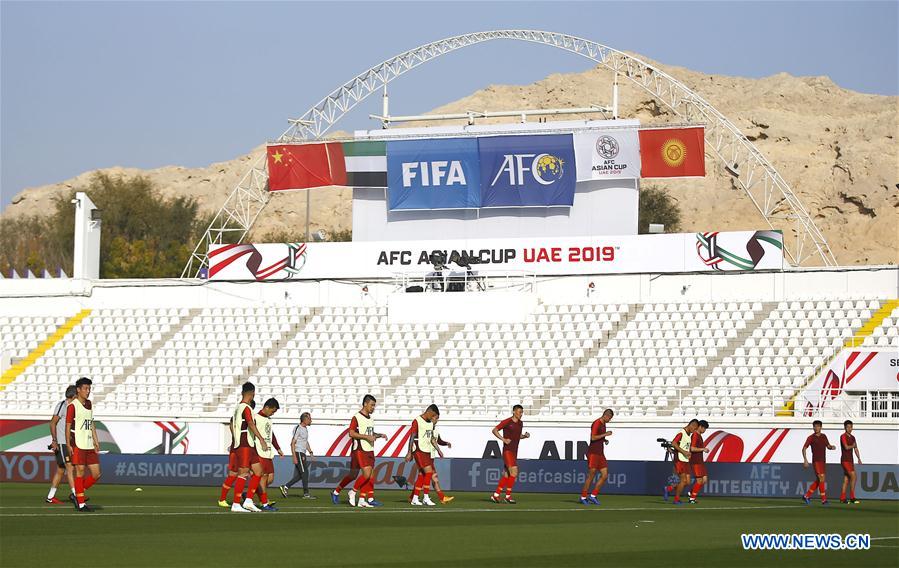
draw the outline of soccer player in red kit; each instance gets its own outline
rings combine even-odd
[[[242,385],[241,394],[241,401],[236,407],[231,420],[232,444],[238,475],[237,479],[233,487],[234,491],[234,498],[231,508],[232,512],[261,511],[252,501],[261,480],[263,473],[256,447],[257,439],[262,438],[259,442],[259,447],[264,450],[268,450],[268,445],[256,426],[250,404],[255,396],[255,387],[251,382],[247,382]],[[246,498],[240,504],[240,497],[246,485],[247,490]],[[248,483],[246,477],[252,473]]]
[[[611,409],[606,409],[601,416],[592,423],[590,441],[587,452],[588,472],[580,497],[580,503],[586,505],[599,505],[600,503],[597,498],[599,492],[608,477],[607,463],[604,453],[604,447],[608,442],[607,437],[612,435],[612,431],[606,431],[606,424],[612,420],[614,413]],[[599,478],[589,495],[590,486],[598,472]]]
[[[227,497],[238,476],[237,457],[234,450],[232,441],[228,448],[229,458],[226,478],[221,487],[220,498],[218,505],[221,507],[228,508],[232,506],[227,501]],[[255,400],[249,402],[250,409],[255,409]]]
[[[262,410],[253,417],[260,435],[255,440],[255,446],[262,472],[258,490],[262,512],[276,512],[278,509],[268,501],[267,488],[274,480],[274,466],[273,462],[274,450],[283,457],[283,452],[280,448],[271,423],[271,417],[281,408],[276,398],[270,398],[264,402]],[[262,446],[265,441],[265,450]]]
[[[76,495],[75,505],[77,510],[81,512],[89,512],[93,510],[85,504],[85,491],[93,485],[100,477],[99,455],[100,447],[94,422],[92,405],[89,397],[91,393],[92,382],[89,378],[83,377],[75,381],[76,396],[68,406],[66,412],[66,428],[67,442],[72,453],[70,460],[74,470],[74,479]],[[85,477],[85,470],[89,472]]]
[[[803,464],[806,469],[809,465],[806,453],[807,448],[812,447],[812,464],[816,475],[816,479],[805,494],[803,499],[806,504],[810,504],[810,499],[817,487],[821,497],[822,506],[827,504],[825,476],[826,464],[826,450],[834,450],[836,447],[830,444],[825,434],[821,432],[823,425],[820,420],[813,421],[813,434],[808,437],[802,448]]]
[[[516,404],[512,410],[512,416],[502,421],[492,430],[492,434],[503,442],[503,448],[502,452],[505,476],[501,477],[497,488],[491,497],[492,501],[496,503],[504,502],[510,504],[517,503],[512,497],[512,490],[518,474],[517,457],[518,447],[520,440],[529,438],[530,433],[522,433],[523,429],[523,406]],[[501,499],[503,489],[507,490],[505,498]]]
[[[414,506],[435,506],[434,502],[430,499],[429,492],[434,472],[433,453],[436,441],[434,437],[435,418],[439,418],[439,408],[432,403],[424,413],[413,420],[410,431],[409,448],[406,458],[406,462],[414,459],[419,471],[409,503]],[[423,499],[418,499],[421,494]]]
[[[841,464],[844,474],[840,499],[841,503],[848,503],[857,504],[861,502],[855,498],[855,493],[856,477],[853,460],[853,450],[860,466],[862,464],[856,440],[852,434],[853,428],[853,422],[847,419],[844,423],[844,433],[840,436]],[[846,498],[847,488],[847,484],[849,487],[849,499]]]
[[[674,488],[674,505],[681,505],[680,495],[684,487],[689,484],[691,471],[689,465],[691,455],[693,451],[700,451],[701,449],[692,447],[692,435],[699,426],[699,420],[694,418],[687,424],[685,428],[678,432],[672,440],[672,445],[675,452],[674,457],[674,462],[675,472],[679,478],[678,484],[673,488],[670,486],[665,487],[665,495],[666,501],[670,491]]]
[[[366,498],[374,489],[373,469],[375,464],[374,442],[379,438],[387,439],[385,434],[375,432],[372,416],[377,404],[376,398],[370,394],[366,394],[363,399],[362,409],[352,418],[349,429],[348,434],[352,441],[351,460],[351,473],[360,472],[352,489],[347,493],[350,506],[365,507],[376,506]],[[340,486],[335,490],[334,495],[338,495],[340,488],[346,484],[342,481]]]
[[[707,483],[708,479],[707,469],[704,460],[704,454],[710,452],[709,448],[705,447],[702,436],[709,427],[709,423],[704,420],[700,420],[696,431],[692,433],[690,465],[693,477],[693,485],[688,494],[689,504],[695,504],[697,496],[703,485]]]

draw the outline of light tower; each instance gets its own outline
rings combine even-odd
[[[73,266],[74,270],[73,276],[77,279],[99,279],[99,268],[101,229],[100,211],[85,192],[77,192],[72,202],[75,206],[74,258]]]

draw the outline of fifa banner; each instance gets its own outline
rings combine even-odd
[[[899,354],[895,348],[889,349],[846,348],[839,352],[830,363],[823,368],[815,378],[797,397],[796,409],[806,416],[810,416],[834,405],[834,401],[845,399],[846,392],[885,391],[895,391],[899,382]]]
[[[228,459],[226,455],[142,455],[101,453],[102,484],[149,486],[197,486],[218,487],[227,475]],[[707,495],[733,497],[768,497],[799,498],[813,480],[811,470],[799,464],[709,463],[709,480],[702,493]],[[586,478],[586,461],[520,459],[516,492],[546,492],[578,494]],[[638,461],[609,459],[609,474],[603,494],[657,494],[673,478],[672,461]],[[492,492],[503,474],[503,460],[487,458],[437,458],[434,464],[443,490]],[[54,456],[49,453],[0,452],[0,482],[18,482],[49,483],[57,469]],[[899,465],[856,465],[857,478],[856,495],[863,499],[899,500]],[[415,463],[398,458],[376,458],[373,476],[377,489],[410,489],[419,472]],[[349,470],[349,458],[316,457],[309,460],[310,487],[322,490],[332,490]],[[284,484],[294,476],[292,458],[274,456],[275,473],[274,485]],[[829,464],[826,471],[830,479],[842,479],[842,468],[836,464]]]
[[[246,281],[273,281],[345,278],[392,278],[400,274],[423,274],[433,270],[432,257],[437,252],[449,260],[457,257],[471,264],[477,274],[518,272],[543,276],[630,273],[679,273],[684,272],[781,270],[783,266],[783,236],[780,231],[756,231],[586,237],[486,239],[333,243],[232,244],[211,245],[208,251],[210,280]]]
[[[705,175],[704,127],[684,128],[650,128],[589,129],[566,134],[514,134],[499,136],[412,139],[408,140],[331,142],[310,144],[280,144],[267,146],[267,160],[270,192],[328,186],[387,187],[389,210],[464,209],[487,207],[571,207],[577,181],[648,178],[700,177]]]
[[[474,138],[455,138],[423,140],[391,141],[387,143],[388,206],[390,210],[443,209],[459,209],[476,208],[481,205],[478,153],[478,140]]]

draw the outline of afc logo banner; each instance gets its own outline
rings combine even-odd
[[[479,155],[481,170],[481,206],[485,207],[572,206],[577,176],[572,135],[557,135],[509,136],[484,137],[479,139]]]

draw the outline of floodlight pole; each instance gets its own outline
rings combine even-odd
[[[612,118],[616,121],[619,117],[619,90],[618,75],[617,70],[614,77],[613,85],[612,102]]]

